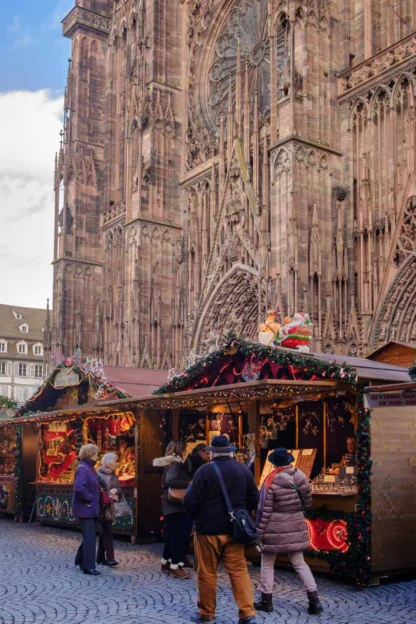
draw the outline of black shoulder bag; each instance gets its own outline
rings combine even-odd
[[[218,477],[229,515],[232,528],[232,537],[237,542],[247,545],[255,541],[258,537],[256,526],[247,509],[241,509],[233,510],[231,503],[224,481],[223,477],[219,468],[214,461],[212,465]]]

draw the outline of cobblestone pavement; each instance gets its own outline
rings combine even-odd
[[[134,546],[124,542],[117,542],[117,557],[121,565],[114,570],[100,566],[101,577],[84,576],[73,564],[75,551],[79,542],[79,534],[75,532],[30,525],[21,525],[0,518],[0,624],[189,624],[190,616],[196,612],[196,589],[194,580],[174,580],[160,573],[160,545]],[[324,576],[319,577],[318,584],[325,611],[319,618],[307,616],[305,594],[295,574],[289,571],[276,571],[275,612],[269,615],[258,614],[258,624],[304,624],[308,622],[319,624],[416,624],[416,580],[392,583],[380,587],[363,590],[332,580]],[[227,576],[220,570],[219,578],[217,624],[231,624],[238,621],[236,606],[233,601]],[[251,575],[256,589],[259,581],[259,567],[251,566]]]

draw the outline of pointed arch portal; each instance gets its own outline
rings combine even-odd
[[[259,280],[258,271],[252,267],[237,262],[219,282],[202,309],[193,341],[193,350],[197,353],[201,353],[204,346],[203,342],[208,336],[210,329],[219,334],[232,330],[247,339],[253,339],[257,332],[259,305]],[[262,292],[261,300],[265,302],[265,292]]]
[[[371,343],[375,347],[385,342],[393,340],[410,343],[416,343],[416,253],[412,252],[408,257],[401,267],[387,292],[382,306],[374,324]]]

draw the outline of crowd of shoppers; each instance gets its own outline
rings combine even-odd
[[[164,457],[155,459],[153,465],[163,467],[162,484],[162,511],[165,522],[165,542],[161,562],[161,570],[176,579],[185,580],[191,577],[189,570],[193,565],[187,556],[192,530],[194,534],[194,555],[198,592],[198,612],[193,621],[199,623],[214,624],[215,620],[218,565],[221,561],[230,578],[233,595],[239,610],[239,624],[255,624],[256,611],[273,612],[274,563],[277,554],[286,552],[307,592],[310,614],[319,614],[323,609],[318,596],[316,583],[310,569],[304,560],[303,551],[310,547],[304,513],[312,504],[311,486],[303,472],[293,467],[294,457],[284,448],[275,449],[268,458],[274,467],[259,492],[249,468],[234,460],[235,446],[230,445],[227,435],[214,436],[210,447],[201,442],[187,457],[185,441],[173,441],[168,444]],[[82,533],[82,541],[76,554],[75,562],[85,574],[100,575],[95,563],[116,567],[112,532],[112,526],[123,497],[117,475],[118,459],[116,453],[108,453],[102,458],[100,469],[95,470],[99,449],[93,443],[81,447],[74,483],[73,515],[78,519]],[[257,509],[257,532],[254,536],[256,545],[261,554],[261,596],[254,602],[253,590],[245,559],[246,538],[254,539],[247,526],[253,524],[249,515]],[[98,553],[96,555],[96,535],[100,528]]]

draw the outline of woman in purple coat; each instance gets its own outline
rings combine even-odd
[[[96,570],[96,535],[100,506],[100,496],[98,479],[94,467],[98,459],[99,448],[93,444],[88,444],[81,447],[79,454],[80,463],[75,473],[72,508],[72,513],[78,520],[81,527],[82,535],[82,542],[77,552],[75,560],[75,565],[79,565],[85,574],[94,575],[98,575],[101,573]]]

